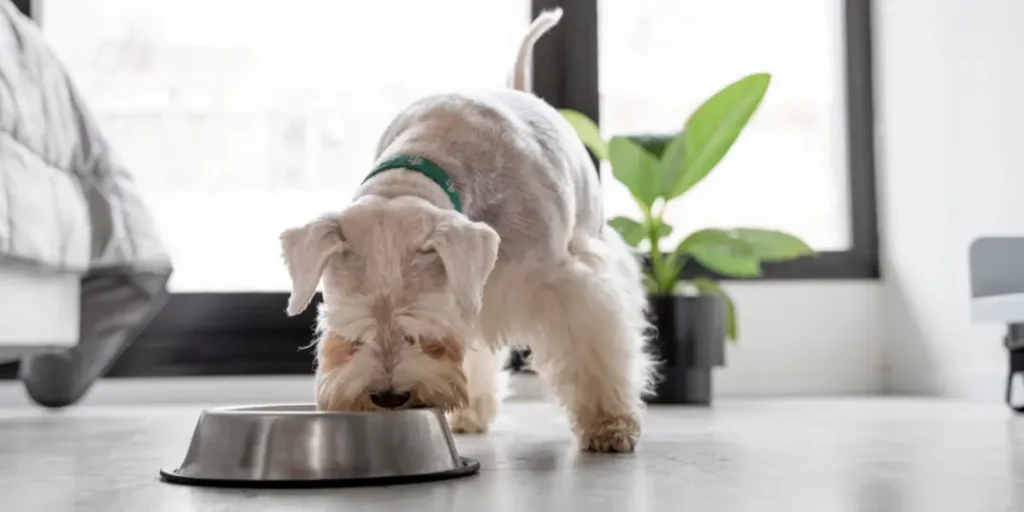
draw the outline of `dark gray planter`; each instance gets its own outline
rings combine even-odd
[[[677,404],[710,405],[712,398],[712,369],[725,365],[725,303],[718,297],[706,295],[692,297],[674,296],[649,296],[649,318],[656,330],[651,343],[652,352],[660,363],[659,374],[654,396],[648,397],[646,401],[653,404]]]

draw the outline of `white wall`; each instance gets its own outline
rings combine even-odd
[[[969,314],[968,245],[978,236],[1024,234],[1024,154],[1023,101],[1020,90],[1024,79],[1024,2],[1017,0],[896,0],[874,2],[876,21],[876,64],[881,242],[883,254],[882,316],[886,365],[883,384],[889,392],[937,395],[986,401],[1000,399],[1006,367],[999,325],[971,325]]]
[[[715,371],[715,390],[717,396],[788,394],[867,394],[881,392],[882,351],[879,300],[880,285],[878,281],[792,281],[749,283],[730,283],[725,286],[735,300],[738,312],[740,341],[727,347],[727,367]]]

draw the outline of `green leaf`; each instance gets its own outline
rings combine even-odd
[[[645,273],[642,277],[643,284],[645,289],[648,294],[658,294],[659,292],[658,286],[654,279],[649,275]]]
[[[690,117],[684,127],[682,144],[686,147],[682,157],[683,165],[674,178],[674,183],[666,196],[666,200],[678,197],[702,180],[720,161],[731,147],[756,110],[765,94],[770,82],[771,74],[761,73],[745,77],[729,85],[704,102]]]
[[[702,294],[721,296],[725,303],[725,317],[726,333],[727,339],[734,341],[738,340],[738,333],[735,306],[731,298],[716,282],[706,278],[694,278],[693,283]]]
[[[676,197],[672,195],[673,190],[681,178],[681,176],[685,169],[684,165],[686,136],[684,131],[676,136],[669,142],[661,156],[659,163],[659,173],[661,177],[661,182],[659,191],[662,196],[668,199]]]
[[[584,114],[571,109],[563,109],[559,111],[572,126],[582,141],[594,154],[598,159],[603,160],[608,159],[608,148],[601,135],[598,126],[588,117]]]
[[[632,219],[621,216],[608,220],[608,224],[615,229],[630,246],[636,247],[640,242],[648,237],[649,229],[646,224],[642,224]],[[659,224],[657,233],[659,238],[667,236],[672,233],[672,227],[666,223],[663,222]]]
[[[642,224],[632,219],[625,217],[619,216],[608,221],[608,224],[617,231],[630,246],[635,247],[646,237],[646,232]]]
[[[641,146],[656,158],[660,159],[667,147],[669,141],[664,136],[656,135],[632,135],[628,137],[634,142]]]
[[[723,275],[737,277],[755,277],[761,275],[760,262],[750,245],[743,241],[733,237],[728,232],[718,229],[707,229],[695,232],[681,242],[675,252],[690,255],[708,269]]]
[[[662,261],[658,273],[655,277],[660,293],[666,295],[673,294],[678,287],[680,273],[687,259],[687,258],[677,253],[669,253]]]
[[[671,234],[673,227],[665,222],[661,222],[658,227],[657,234],[659,238],[665,237]]]
[[[779,231],[751,228],[738,228],[729,231],[732,236],[747,243],[753,250],[756,257],[762,261],[784,261],[815,254],[814,250],[803,241],[795,236]]]
[[[625,137],[613,137],[608,147],[609,162],[611,162],[613,175],[628,188],[633,197],[648,211],[658,196],[657,160],[639,145]]]

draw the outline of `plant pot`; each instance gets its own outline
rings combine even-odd
[[[652,352],[659,364],[657,381],[654,395],[645,400],[653,404],[682,404],[709,405],[712,400],[712,369],[725,365],[725,304],[719,297],[709,295],[691,296],[649,296],[649,318],[657,332],[651,341]]]

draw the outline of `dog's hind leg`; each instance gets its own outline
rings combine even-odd
[[[645,319],[646,297],[642,286],[639,264],[619,237],[613,232],[601,238],[578,238],[573,241],[571,257],[562,265],[547,269],[538,279],[530,305],[531,316],[537,321],[540,332],[532,347],[535,368],[551,385],[556,395],[567,408],[573,429],[583,450],[603,452],[632,452],[640,436],[641,397],[650,388],[651,362],[645,351],[645,337],[648,324]]]
[[[499,411],[501,397],[505,384],[502,370],[507,354],[507,349],[494,349],[483,344],[479,344],[467,351],[463,363],[463,369],[467,377],[469,401],[467,406],[450,414],[448,420],[453,432],[458,433],[477,434],[487,432]]]

